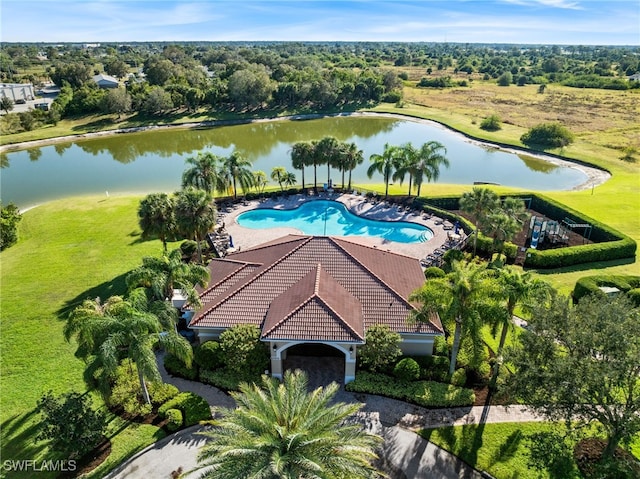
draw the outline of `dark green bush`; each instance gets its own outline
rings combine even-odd
[[[206,400],[197,394],[190,392],[182,392],[172,399],[163,404],[157,411],[163,417],[167,417],[167,412],[171,409],[178,409],[184,414],[184,426],[190,426],[196,424],[200,421],[212,419],[210,407]]]
[[[424,274],[426,279],[433,278],[437,278],[444,277],[446,274],[442,269],[438,267],[433,266],[431,267],[426,268]],[[452,251],[454,250],[449,250]]]
[[[414,359],[410,358],[404,358],[398,362],[394,368],[393,372],[394,376],[400,380],[405,381],[412,381],[420,379],[420,367]]]
[[[471,389],[457,387],[453,385],[430,381],[418,381],[407,383],[386,375],[366,372],[358,372],[355,380],[344,387],[347,391],[380,395],[397,399],[416,404],[425,407],[452,407],[473,405],[475,396]]]
[[[565,127],[559,123],[550,122],[537,125],[531,128],[524,134],[520,138],[521,142],[528,146],[548,148],[556,148],[568,146],[574,141],[574,135]]]
[[[148,390],[151,401],[153,406],[158,406],[164,403],[173,398],[179,394],[178,388],[171,384],[159,382],[148,383]]]
[[[224,356],[219,342],[215,341],[208,341],[195,347],[194,350],[194,362],[202,369],[215,370],[222,366],[224,362]]]
[[[245,372],[238,372],[224,368],[212,371],[210,370],[201,370],[200,375],[200,380],[204,383],[209,384],[226,391],[238,391],[240,383],[245,382],[250,383],[254,382],[257,383],[260,379],[260,374],[249,374]]]
[[[169,353],[167,353],[164,358],[164,365],[166,370],[173,376],[180,377],[191,380],[196,380],[198,376],[198,371],[196,366],[194,363],[190,369],[180,359],[173,355]]]
[[[183,416],[182,412],[178,409],[168,409],[165,414],[167,421],[167,429],[171,432],[175,431],[181,428],[183,424]]]
[[[453,374],[451,380],[451,384],[455,386],[461,387],[465,385],[466,383],[467,378],[466,371],[464,368],[458,368]]]
[[[412,359],[416,361],[420,367],[420,379],[442,382],[449,382],[448,377],[449,359],[445,356],[412,356]],[[443,339],[444,348],[447,348],[446,343]]]
[[[220,336],[220,340],[221,348],[224,353],[225,363],[225,367],[240,373],[246,372],[250,374],[261,374],[269,365],[269,352],[266,344],[260,341],[261,330],[255,325],[245,324],[241,324],[232,327],[224,331]]]
[[[484,118],[480,124],[480,128],[487,131],[497,131],[501,129],[501,121],[498,116],[494,114]]]
[[[635,288],[628,291],[627,290],[627,294],[632,301],[633,301],[636,306],[640,307],[640,288]]]

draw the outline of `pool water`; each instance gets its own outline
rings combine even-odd
[[[433,232],[428,228],[422,225],[403,221],[381,221],[364,218],[351,213],[341,202],[325,200],[315,200],[306,202],[294,209],[284,210],[265,208],[250,210],[239,215],[237,221],[240,226],[255,229],[263,229],[281,227],[289,227],[297,229],[308,235],[321,236],[354,236],[379,237],[389,241],[404,243],[415,243],[427,241],[433,237]]]

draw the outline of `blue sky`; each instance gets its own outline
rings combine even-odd
[[[337,1],[275,0],[160,0],[150,1],[108,0],[58,0],[52,1],[0,0],[0,41],[5,42],[115,42],[140,41],[402,41],[493,43],[526,43],[602,45],[640,45],[640,0],[427,0],[411,1],[395,0],[381,1],[359,0]]]

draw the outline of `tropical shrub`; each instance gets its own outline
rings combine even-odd
[[[57,397],[50,391],[39,399],[37,408],[43,417],[40,424],[41,430],[38,436],[39,440],[51,440],[49,447],[53,450],[65,455],[69,458],[77,458],[90,451],[99,444],[102,439],[107,426],[105,414],[92,408],[91,400],[88,395],[74,392],[63,394]]]
[[[184,426],[190,426],[196,424],[201,421],[208,420],[212,418],[210,407],[206,400],[197,394],[190,392],[182,392],[172,399],[163,404],[157,411],[163,417],[167,418],[167,412],[171,409],[179,409],[184,416]]]
[[[164,358],[164,367],[171,375],[191,380],[196,380],[198,376],[198,370],[196,365],[194,363],[190,368],[181,360],[173,354],[167,353]]]
[[[214,370],[220,368],[224,363],[224,355],[220,343],[217,341],[207,341],[194,348],[194,361],[201,369]]]
[[[497,131],[501,129],[501,120],[497,115],[493,114],[483,119],[480,124],[480,128],[487,131]]]
[[[17,227],[22,217],[17,206],[11,202],[7,206],[3,206],[0,202],[0,250],[3,250],[11,246],[16,243],[18,238],[17,231]]]
[[[426,279],[433,278],[437,278],[444,277],[446,274],[442,269],[438,267],[433,266],[431,267],[426,268],[424,274]]]
[[[177,387],[171,384],[160,382],[152,382],[148,384],[148,390],[151,401],[153,406],[158,406],[164,403],[178,395],[179,391]]]
[[[226,368],[237,373],[261,374],[269,365],[269,352],[267,347],[264,343],[260,341],[260,330],[256,325],[244,324],[231,327],[220,334],[220,346],[224,354]]]
[[[168,409],[165,414],[167,421],[167,429],[171,432],[178,430],[182,426],[184,421],[182,412],[178,409]]]
[[[441,382],[449,382],[448,379],[449,360],[448,356],[411,356],[417,362],[420,367],[420,379]]]
[[[463,368],[458,368],[453,374],[451,378],[451,384],[455,386],[461,387],[465,385],[467,380],[466,370]]]
[[[345,386],[346,391],[381,395],[405,401],[425,407],[452,407],[472,405],[476,399],[472,389],[458,387],[448,384],[430,381],[419,381],[407,383],[386,375],[366,372],[358,372],[355,380]]]
[[[204,383],[209,384],[226,391],[238,391],[240,383],[245,382],[250,383],[259,382],[261,374],[248,374],[244,372],[239,372],[225,368],[224,369],[212,370],[203,369],[200,373],[200,380]]]
[[[365,345],[358,347],[358,358],[360,366],[373,372],[380,371],[385,371],[392,366],[401,354],[399,346],[401,341],[401,337],[397,332],[393,331],[386,325],[373,325],[366,331],[365,338]]]
[[[574,135],[565,127],[559,123],[544,123],[534,126],[521,136],[520,140],[524,144],[531,147],[555,148],[566,147],[574,141]]]
[[[412,381],[420,379],[420,367],[414,359],[410,358],[404,358],[396,364],[393,371],[393,375],[400,380],[405,381]]]
[[[450,352],[445,336],[437,336],[434,338],[433,353],[434,356],[444,356],[448,357]]]
[[[115,376],[108,400],[108,404],[112,407],[117,408],[121,408],[128,414],[135,416],[143,416],[149,414],[152,408],[143,399],[136,367],[130,359],[125,359],[116,370]]]

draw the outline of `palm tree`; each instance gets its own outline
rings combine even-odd
[[[461,210],[473,216],[475,222],[474,245],[474,256],[476,255],[477,249],[477,244],[479,225],[484,222],[489,214],[499,208],[500,204],[499,198],[497,194],[487,188],[478,187],[474,187],[471,192],[464,192],[459,202]]]
[[[398,181],[399,179],[401,186],[404,181],[406,175],[409,174],[409,188],[408,195],[411,196],[412,186],[412,182],[415,170],[415,166],[417,162],[417,154],[418,152],[411,143],[407,143],[398,147],[398,158],[395,171],[392,176],[394,181]]]
[[[150,400],[145,380],[161,381],[155,354],[155,347],[157,343],[190,365],[192,357],[192,350],[188,342],[176,332],[175,325],[163,324],[157,316],[147,311],[136,308],[133,304],[119,296],[113,296],[103,303],[97,298],[93,300],[86,300],[79,306],[73,310],[64,328],[64,337],[68,341],[75,337],[78,346],[75,355],[88,362],[87,371],[91,377],[97,376],[104,388],[108,389],[108,381],[112,377],[121,361],[128,358],[136,365],[143,398],[150,405]]]
[[[285,172],[284,176],[282,177],[282,181],[285,185],[290,187],[291,186],[295,185],[296,181],[296,177],[294,173],[292,172]]]
[[[382,476],[369,462],[376,458],[374,448],[381,443],[381,438],[367,433],[357,424],[346,424],[345,420],[360,409],[361,404],[332,403],[339,386],[335,383],[308,393],[306,375],[300,371],[286,371],[282,385],[274,379],[263,376],[262,386],[245,384],[240,385],[240,391],[231,393],[238,405],[235,410],[222,410],[223,418],[218,421],[215,429],[204,434],[210,441],[201,448],[198,459],[205,477],[219,479],[254,478],[273,479],[288,478],[292,479],[307,478],[373,478]]]
[[[313,166],[314,172],[314,191],[318,192],[317,191],[317,165],[322,163],[321,158],[319,158],[317,151],[318,142],[319,141],[315,140],[311,142],[311,146],[310,150],[311,156],[309,160],[309,164]]]
[[[217,214],[216,208],[210,197],[205,191],[192,188],[188,188],[178,192],[175,207],[175,211],[176,223],[179,231],[187,238],[193,238],[197,244],[199,262],[202,263],[202,257],[201,242],[208,231],[215,225]]]
[[[494,386],[498,376],[505,342],[508,331],[513,327],[513,320],[515,308],[519,305],[526,311],[530,311],[534,303],[544,302],[551,297],[552,286],[545,281],[534,277],[530,272],[523,272],[511,267],[499,269],[497,279],[500,289],[500,296],[505,300],[503,314],[496,314],[491,316],[492,334],[496,335],[497,329],[501,328],[500,340],[496,354],[498,359],[495,363],[491,385]]]
[[[444,156],[446,149],[442,144],[436,141],[430,141],[423,144],[417,152],[416,161],[413,168],[414,180],[417,187],[417,196],[420,196],[421,188],[424,181],[430,182],[438,180],[441,166],[449,167],[450,163],[448,159]]]
[[[473,345],[476,350],[482,346],[480,332],[483,322],[482,313],[493,308],[494,303],[495,283],[489,276],[485,266],[474,263],[468,263],[452,261],[451,272],[442,278],[433,278],[425,282],[424,286],[411,294],[409,300],[419,302],[422,306],[410,315],[410,321],[420,321],[436,312],[446,321],[454,324],[454,336],[449,371],[449,375],[454,373],[461,341],[463,336],[471,339]]]
[[[234,151],[231,155],[223,159],[221,174],[223,175],[225,187],[232,187],[234,200],[237,196],[237,183],[239,183],[243,191],[245,191],[253,185],[253,175],[250,169],[251,165],[251,162],[242,157],[240,153]]]
[[[345,168],[349,171],[348,181],[348,185],[347,189],[351,191],[351,186],[352,172],[358,165],[363,163],[364,159],[363,151],[358,149],[357,144],[353,143],[343,143],[343,150],[344,160],[343,164]],[[344,187],[344,168],[342,181]]]
[[[498,209],[493,211],[486,215],[480,225],[480,228],[483,233],[493,238],[493,251],[500,255],[503,251],[505,242],[510,241],[517,233],[521,231],[525,220],[528,215],[524,203],[521,199],[508,197],[502,203]]]
[[[192,166],[184,171],[182,177],[182,188],[189,187],[189,186],[201,189],[212,195],[216,191],[223,191],[224,187],[222,179],[219,169],[223,159],[209,152],[205,153],[200,153],[195,157],[190,157],[186,159],[186,163]]]
[[[309,165],[312,161],[313,152],[314,148],[312,144],[308,142],[297,142],[292,146],[291,155],[292,164],[293,168],[301,170],[302,180],[302,190],[305,191],[305,182],[304,167]]]
[[[319,164],[327,164],[327,185],[331,185],[330,170],[331,167],[337,167],[338,165],[340,154],[340,144],[336,138],[328,136],[321,139],[317,144],[315,148],[315,154],[319,159]]]
[[[265,172],[259,170],[257,171],[252,172],[253,176],[253,182],[255,189],[262,194],[267,183],[267,177],[265,173]]]
[[[281,189],[282,192],[283,190],[283,185],[282,187],[284,177],[287,173],[285,168],[281,166],[277,166],[272,168],[271,175],[270,175],[272,180],[277,182],[279,185]]]
[[[142,238],[146,239],[153,236],[157,236],[162,242],[164,251],[167,252],[167,240],[174,235],[175,229],[174,203],[173,199],[164,193],[153,193],[146,196],[140,203],[138,211],[139,224],[142,230]]]
[[[126,278],[127,287],[131,290],[142,287],[148,289],[150,299],[162,301],[171,299],[175,289],[180,289],[191,305],[196,308],[200,306],[199,298],[194,286],[206,287],[208,279],[208,269],[200,265],[185,263],[182,259],[182,252],[179,248],[159,258],[153,257],[143,257],[142,265],[130,272]]]
[[[388,198],[388,188],[390,179],[394,170],[397,166],[400,155],[399,147],[386,144],[384,146],[384,151],[382,155],[376,154],[371,155],[370,160],[372,162],[367,171],[367,175],[370,179],[375,172],[382,174],[385,182],[385,198]]]

